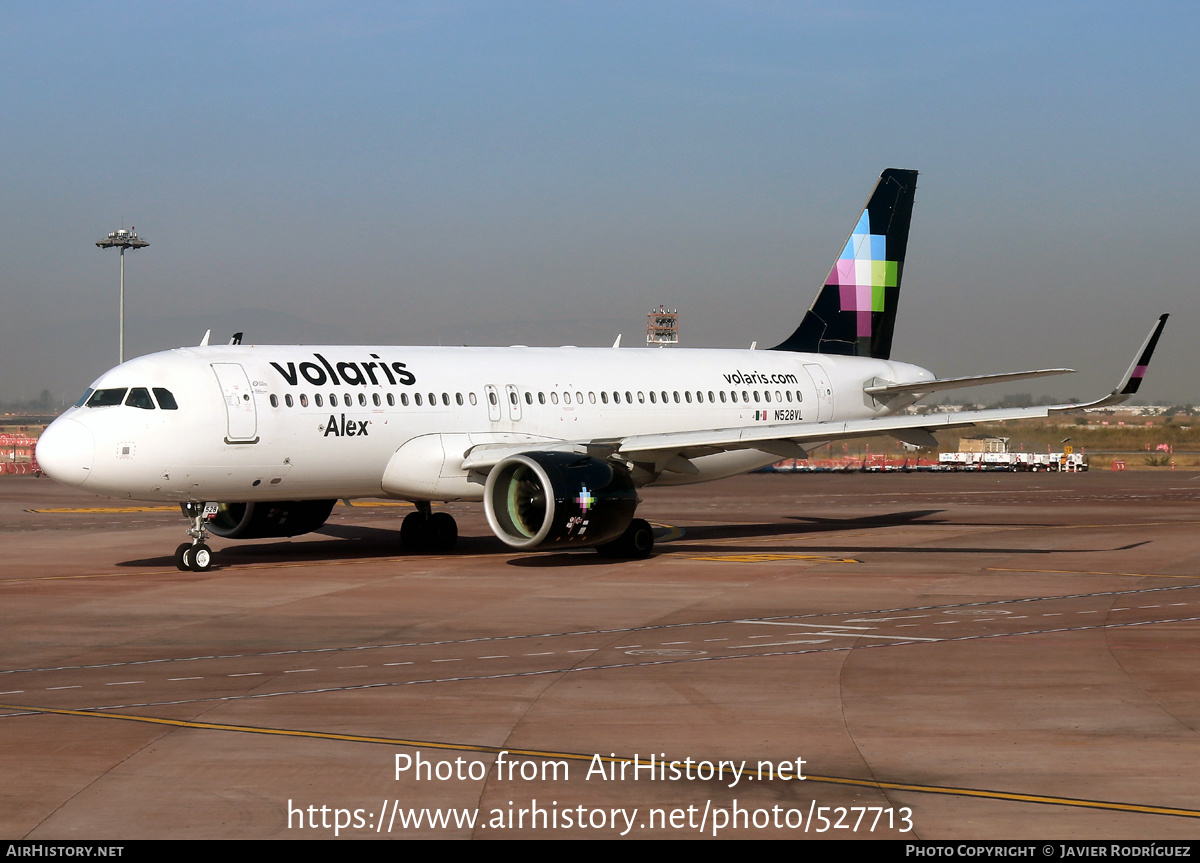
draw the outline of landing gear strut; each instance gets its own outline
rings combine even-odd
[[[182,505],[184,512],[192,521],[192,526],[186,531],[192,538],[192,543],[183,543],[176,549],[174,558],[178,570],[201,572],[208,571],[213,565],[212,551],[205,542],[208,533],[205,525],[204,504],[189,502]]]
[[[416,502],[417,511],[406,516],[401,525],[401,543],[407,551],[419,553],[443,553],[452,551],[455,546],[458,534],[457,525],[453,517],[444,512],[432,513],[430,502]]]

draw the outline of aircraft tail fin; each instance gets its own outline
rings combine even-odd
[[[888,168],[884,171],[819,294],[793,334],[772,350],[889,358],[918,171]]]

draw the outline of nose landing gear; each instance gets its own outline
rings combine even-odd
[[[192,543],[184,543],[177,547],[174,556],[175,564],[179,570],[201,572],[211,569],[213,562],[212,551],[205,541],[207,537],[205,505],[198,503],[190,502],[182,505],[185,514],[192,519],[192,526],[186,531],[192,538]]]

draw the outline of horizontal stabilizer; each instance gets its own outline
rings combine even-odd
[[[874,396],[901,394],[932,393],[940,391],[1016,381],[1020,380],[1074,373],[1075,369],[1055,368],[1012,373],[1008,373],[950,378],[904,383],[888,384],[863,388],[866,394]]]

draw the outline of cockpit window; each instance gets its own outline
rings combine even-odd
[[[102,407],[120,405],[124,399],[127,391],[126,387],[117,389],[108,389],[96,390],[92,395],[87,402],[87,407]]]
[[[94,390],[89,387],[85,392],[80,398],[74,405],[76,407],[81,407],[85,405],[92,394],[93,394]]]
[[[153,390],[154,395],[158,402],[160,408],[164,410],[177,410],[178,408],[175,398],[169,389],[155,387]]]
[[[145,388],[134,388],[130,390],[128,397],[125,401],[126,405],[142,409],[151,410],[155,409],[155,405],[151,399],[149,391]]]

